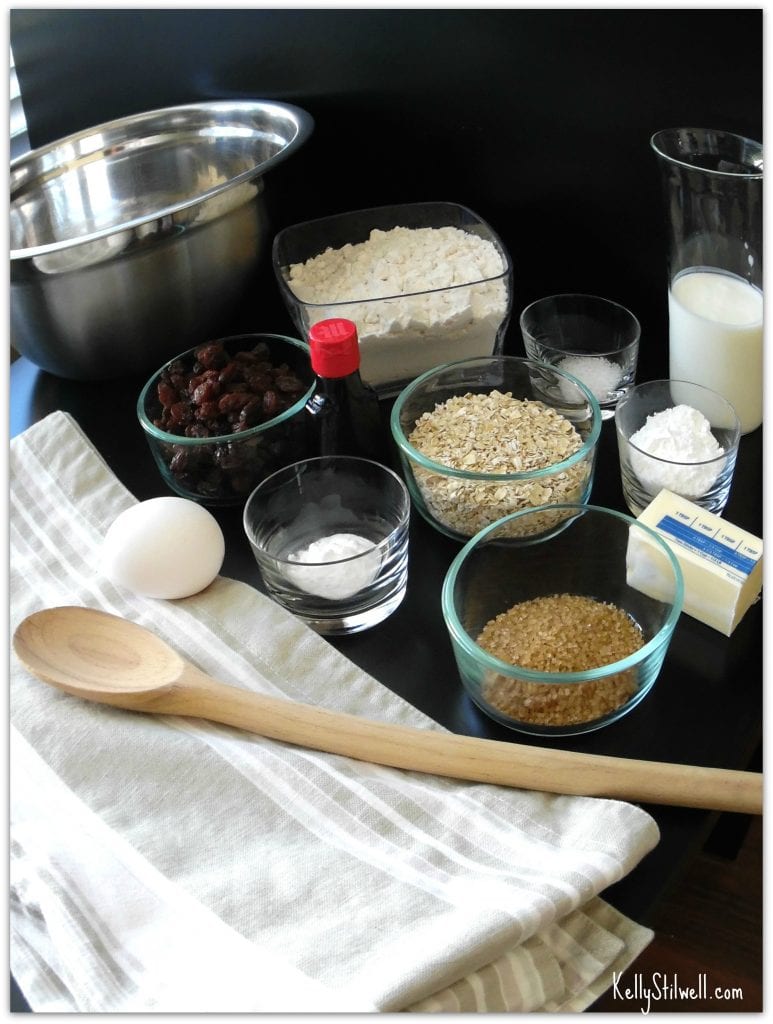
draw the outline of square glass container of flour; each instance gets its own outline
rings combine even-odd
[[[339,214],[287,227],[276,235],[273,245],[273,265],[283,299],[300,334],[305,337],[313,323],[332,317],[345,317],[357,324],[361,353],[361,376],[383,397],[392,396],[423,372],[448,361],[500,354],[512,307],[512,267],[510,257],[496,233],[476,213],[460,205],[442,201],[384,206]]]

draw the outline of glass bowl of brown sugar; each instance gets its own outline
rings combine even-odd
[[[634,709],[653,686],[663,664],[683,602],[683,578],[676,558],[658,534],[629,516],[596,505],[564,504],[550,507],[562,520],[550,530],[529,529],[528,518],[544,523],[544,508],[519,511],[484,528],[463,547],[449,568],[442,588],[442,609],[463,686],[475,704],[491,718],[519,732],[554,736],[580,734],[606,726]],[[659,585],[645,593],[628,580],[656,577]],[[632,559],[648,558],[650,573],[637,566],[634,577]]]

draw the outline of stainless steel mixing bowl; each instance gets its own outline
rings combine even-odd
[[[149,371],[180,351],[220,333],[225,319],[241,300],[271,246],[263,195],[263,175],[285,159],[307,139],[313,128],[312,117],[299,108],[275,101],[215,101],[161,109],[115,120],[69,136],[15,159],[10,166],[11,343],[18,351],[49,372],[72,379],[100,379]]]

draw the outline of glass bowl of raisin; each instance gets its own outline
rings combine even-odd
[[[154,374],[142,389],[137,406],[138,418],[163,479],[175,493],[209,506],[241,505],[260,481],[273,472],[309,455],[305,407],[315,388],[308,346],[299,340],[275,334],[242,334],[206,342],[175,357]]]

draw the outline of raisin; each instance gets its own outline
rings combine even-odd
[[[279,391],[287,393],[296,393],[303,390],[303,385],[296,377],[285,374],[276,376],[275,383],[276,387]]]
[[[220,371],[218,375],[218,381],[221,386],[229,384],[237,378],[241,371],[239,365],[235,361],[231,361],[224,366]]]
[[[204,423],[192,423],[186,426],[184,433],[188,438],[206,438],[212,436],[209,428]]]
[[[187,450],[181,447],[177,447],[170,461],[169,466],[170,471],[175,475],[183,474],[188,469],[188,465],[190,461]]]
[[[194,357],[201,366],[206,369],[212,368],[217,369],[222,368],[229,361],[229,357],[222,343],[217,342],[213,342],[198,348],[194,353]]]
[[[276,392],[273,390],[267,390],[263,395],[262,402],[263,412],[266,417],[270,418],[277,414],[279,404]]]
[[[201,404],[214,403],[219,396],[221,389],[218,380],[205,380],[194,389],[192,396],[193,401],[197,404]]]
[[[195,417],[201,421],[209,421],[217,419],[219,412],[218,402],[213,401],[211,402],[203,402],[198,405],[194,412]]]
[[[229,445],[219,446],[215,451],[213,458],[214,463],[222,470],[237,470],[241,468],[242,458],[238,445],[227,444]]]
[[[257,397],[250,400],[241,410],[239,416],[239,420],[244,424],[248,426],[252,426],[259,422],[263,409],[263,400]]]
[[[167,379],[161,379],[158,384],[157,389],[158,398],[164,408],[168,408],[178,400],[178,392]]]
[[[219,412],[223,414],[227,414],[233,412],[240,412],[243,407],[250,401],[250,396],[248,392],[231,392],[220,397],[217,404]]]
[[[231,356],[220,342],[211,342],[196,348],[192,359],[175,359],[159,376],[157,391],[158,406],[153,422],[166,432],[192,438],[206,438],[240,434],[273,418],[293,404],[308,387],[286,362],[276,365],[271,361],[269,347],[260,342],[250,351],[241,351]],[[205,498],[247,494],[279,454],[279,449],[256,437],[215,446],[172,446],[168,453],[169,471],[183,488]]]
[[[187,403],[179,400],[169,407],[169,414],[171,422],[176,425],[184,425],[191,421],[191,410]]]
[[[273,376],[268,372],[257,369],[250,368],[245,375],[245,380],[251,391],[256,394],[264,392],[273,386]]]

